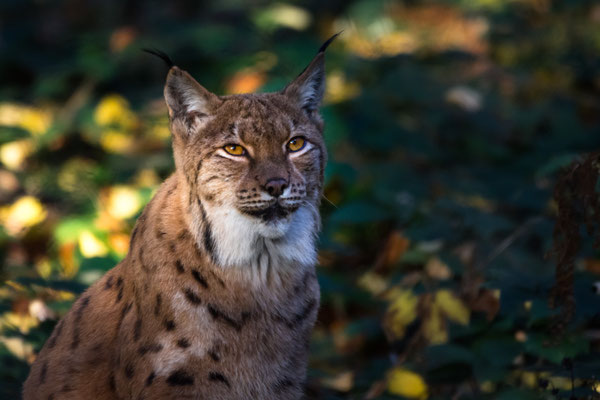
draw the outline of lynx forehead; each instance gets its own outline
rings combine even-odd
[[[161,186],[136,223],[127,257],[83,294],[56,327],[34,363],[24,387],[24,399],[282,399],[300,399],[303,393],[310,336],[317,314],[320,294],[314,266],[316,258],[315,241],[320,225],[318,208],[322,191],[326,152],[322,135],[323,123],[318,112],[324,89],[324,50],[333,38],[324,45],[306,69],[281,92],[217,97],[199,84],[186,72],[171,64],[164,91],[170,119],[176,171]]]

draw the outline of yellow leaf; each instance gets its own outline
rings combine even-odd
[[[122,233],[114,233],[109,236],[109,242],[112,249],[118,254],[122,256],[126,255],[126,254],[129,249],[129,242],[130,236]]]
[[[355,82],[348,82],[342,71],[335,71],[327,75],[327,84],[325,96],[325,102],[329,104],[343,102],[358,96],[361,90],[359,84]]]
[[[78,266],[77,261],[74,256],[74,252],[76,247],[76,244],[72,242],[62,244],[59,248],[59,256],[60,264],[62,268],[62,275],[69,278],[74,277],[78,270]]]
[[[140,187],[149,187],[153,188],[157,186],[161,183],[161,179],[153,169],[146,168],[148,169],[143,169],[138,172],[135,177],[135,184]]]
[[[136,190],[127,186],[116,186],[111,189],[108,200],[107,211],[113,218],[120,219],[126,219],[132,217],[139,211],[142,206],[141,200]]]
[[[429,314],[423,321],[423,330],[424,336],[428,339],[431,344],[442,344],[448,341],[448,336],[446,328],[439,309],[436,304],[432,304]]]
[[[29,333],[31,329],[39,325],[39,321],[35,318],[27,313],[28,314],[20,314],[12,312],[7,312],[2,316],[1,325],[18,328],[20,332],[25,334]]]
[[[388,375],[388,390],[390,393],[412,399],[418,399],[420,400],[428,398],[428,389],[426,384],[421,376],[409,370],[401,368],[393,368]]]
[[[87,258],[98,257],[102,257],[108,253],[108,249],[104,243],[97,238],[90,231],[86,230],[82,231],[79,237],[79,247],[81,252],[83,256]]]
[[[96,107],[94,114],[94,119],[98,125],[103,126],[113,125],[115,124],[125,129],[132,129],[136,123],[136,118],[134,114],[130,109],[127,100],[121,96],[117,95],[110,95],[103,98]]]
[[[24,341],[24,339],[19,337],[6,337],[2,336],[0,339],[0,343],[4,345],[8,350],[12,354],[19,359],[29,361],[32,357],[34,353],[32,345]]]
[[[105,131],[101,134],[100,141],[101,146],[106,150],[110,152],[117,153],[123,153],[133,149],[134,141],[132,136],[123,131],[111,129]]]
[[[437,291],[435,298],[435,303],[446,316],[446,317],[452,321],[466,326],[469,322],[470,316],[470,311],[459,298],[456,297],[451,291],[444,289]]]
[[[450,278],[452,274],[449,267],[437,257],[433,257],[428,260],[425,266],[425,270],[428,276],[434,279],[442,280],[446,280]]]
[[[406,326],[413,322],[417,316],[417,311],[418,297],[413,294],[412,291],[403,289],[394,289],[391,293],[393,300],[388,309],[387,314],[387,330],[396,338],[402,338],[404,335]]]
[[[342,392],[347,392],[351,390],[353,386],[354,382],[354,372],[350,371],[339,373],[339,374],[333,377],[329,378],[322,379],[322,384],[326,387]]]
[[[43,258],[39,260],[35,263],[35,268],[37,272],[41,277],[46,279],[49,278],[52,272],[52,267],[48,258]]]
[[[23,168],[23,163],[33,150],[33,144],[30,139],[25,139],[7,143],[1,146],[0,147],[0,161],[8,168],[14,170],[19,170]]]
[[[305,29],[310,25],[312,18],[310,13],[304,9],[293,5],[280,3],[274,3],[262,12],[261,19],[262,24],[269,28],[272,27],[282,26],[288,28],[300,31]]]
[[[41,222],[46,218],[47,213],[40,201],[36,198],[32,196],[24,196],[19,199],[8,208],[4,208],[0,214],[0,219],[3,223],[8,233],[14,236],[18,234],[23,230]]]
[[[34,135],[40,135],[46,132],[52,123],[52,117],[51,112],[38,108],[9,103],[0,104],[0,125],[7,126],[14,126],[22,128]]]
[[[380,275],[372,271],[368,271],[361,276],[358,280],[357,284],[362,288],[368,291],[374,295],[378,295],[385,291],[388,285],[387,280]]]

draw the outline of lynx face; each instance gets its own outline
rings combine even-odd
[[[188,185],[188,206],[195,210],[191,221],[200,227],[206,219],[211,225],[212,238],[208,239],[198,232],[197,241],[214,240],[217,264],[241,264],[252,261],[258,253],[277,245],[279,256],[307,263],[314,262],[314,239],[320,224],[317,208],[321,197],[326,154],[322,134],[323,124],[318,112],[324,89],[324,72],[323,53],[319,53],[305,71],[281,92],[273,93],[218,96],[207,91],[186,72],[174,67],[170,70],[165,88],[165,96],[169,110],[177,173],[183,174]]]

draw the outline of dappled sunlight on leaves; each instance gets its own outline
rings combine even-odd
[[[26,0],[1,4],[0,10],[15,17],[2,41],[0,112],[0,343],[0,398],[18,398],[31,361],[77,296],[126,255],[136,218],[174,168],[168,114],[162,92],[167,69],[161,61],[139,51],[143,46],[160,48],[208,89],[220,94],[279,91],[305,67],[325,39],[343,30],[326,53],[326,91],[322,109],[328,158],[321,209],[323,228],[318,240],[321,302],[311,345],[307,398],[314,400],[366,399],[555,400],[572,396],[580,400],[597,390],[600,297],[591,289],[600,274],[600,255],[587,231],[597,225],[597,218],[575,228],[582,240],[574,256],[567,298],[577,304],[563,336],[555,334],[552,323],[556,312],[548,306],[548,292],[556,284],[551,249],[554,218],[570,202],[575,217],[586,209],[583,205],[599,191],[590,179],[586,196],[569,195],[561,205],[551,197],[556,181],[565,168],[600,146],[600,78],[596,56],[600,50],[600,7],[592,2],[551,2],[547,0],[493,0],[408,2],[360,0],[309,3],[177,2],[162,8],[148,8],[138,20],[101,18],[104,14],[129,15],[128,8],[113,0],[60,5],[59,13]],[[597,171],[596,160],[587,171]]]

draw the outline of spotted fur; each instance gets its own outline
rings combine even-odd
[[[128,256],[78,298],[69,313],[63,317],[39,355],[24,386],[24,399],[276,399],[299,399],[303,395],[309,339],[319,305],[319,289],[314,268],[316,260],[315,239],[320,226],[319,208],[326,157],[322,134],[323,124],[318,112],[324,89],[324,55],[321,50],[308,67],[281,92],[217,97],[204,88],[186,72],[172,65],[165,86],[165,97],[169,112],[176,172],[165,181],[141,215],[133,231]],[[296,135],[305,138],[306,146],[294,153],[288,151],[285,144]],[[248,153],[240,158],[224,152],[224,146],[231,143],[242,145]],[[276,181],[279,197],[268,186]]]

